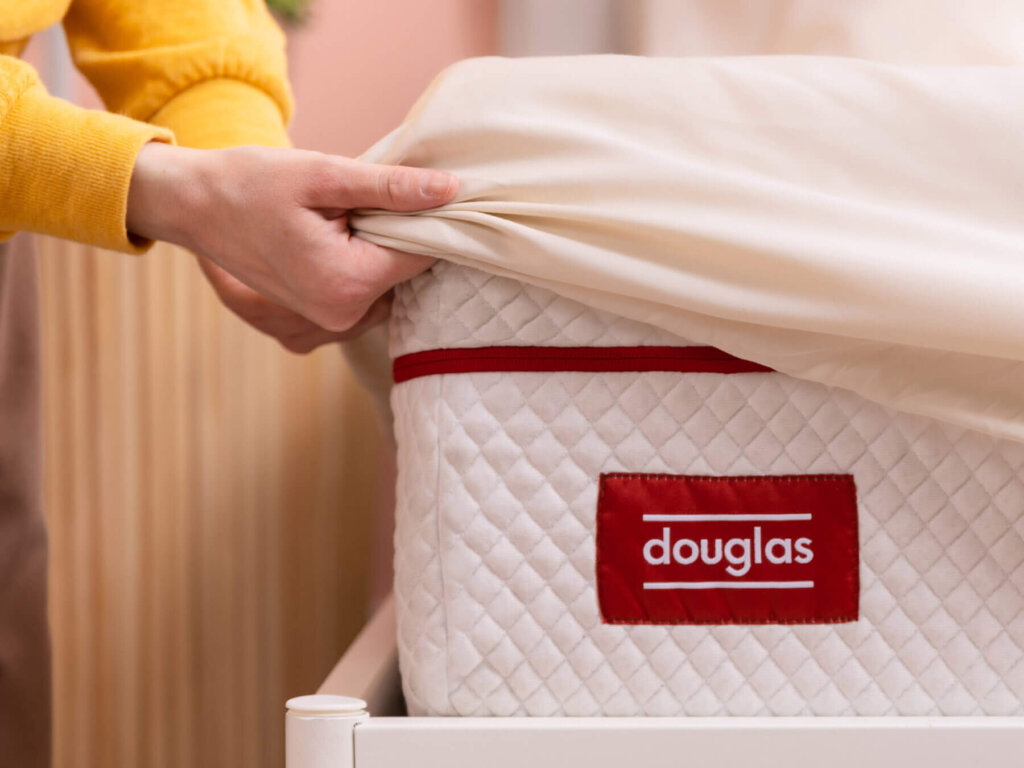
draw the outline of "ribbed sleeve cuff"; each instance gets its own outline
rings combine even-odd
[[[125,223],[127,196],[136,156],[143,145],[152,140],[174,142],[171,131],[105,112],[85,110],[48,95],[40,84],[30,85],[4,117],[0,131],[0,191],[2,205],[0,229],[34,231],[129,253],[143,252],[150,243],[129,238]]]
[[[276,102],[265,92],[240,80],[219,78],[201,82],[186,89],[165,104],[150,120],[153,124],[171,129],[182,146],[209,149],[246,145],[256,145],[280,147],[290,146],[282,114]]]

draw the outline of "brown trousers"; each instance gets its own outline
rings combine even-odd
[[[36,266],[29,236],[19,235],[0,246],[0,765],[22,768],[50,768],[51,695],[50,642],[46,611],[46,535],[41,506],[40,469],[39,358]]]

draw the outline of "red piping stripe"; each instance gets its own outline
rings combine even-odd
[[[678,347],[655,346],[619,347],[550,347],[497,346],[493,347],[426,350],[401,356],[393,362],[393,378],[396,384],[423,376],[443,374],[490,372],[641,372],[720,373],[727,374],[761,372],[772,372],[771,368],[734,357],[714,347],[702,346]]]

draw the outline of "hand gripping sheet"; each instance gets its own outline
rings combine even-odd
[[[660,330],[504,277],[444,262],[396,291],[391,343],[399,382],[392,393],[399,460],[395,585],[403,682],[410,713],[420,715],[1024,715],[1024,445],[878,405],[856,394],[747,364]]]

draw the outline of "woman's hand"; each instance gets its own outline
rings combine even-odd
[[[369,309],[355,325],[344,331],[329,331],[291,310],[267,299],[235,278],[211,261],[200,256],[197,260],[209,283],[225,306],[252,327],[274,338],[289,351],[302,354],[307,353],[324,344],[343,341],[357,337],[370,328],[388,318],[391,306],[392,292],[387,292],[374,302]]]
[[[415,211],[439,206],[454,198],[458,182],[449,174],[432,170],[364,164],[350,159],[297,150],[248,147],[219,150],[194,150],[151,142],[140,151],[133,174],[127,208],[127,227],[133,235],[179,244],[214,263],[203,268],[215,289],[228,306],[254,326],[275,336],[291,349],[302,351],[366,328],[377,315],[363,319],[372,306],[378,314],[387,306],[376,302],[394,286],[429,268],[436,260],[373,245],[350,234],[346,213],[353,208],[370,207],[399,211]],[[244,291],[247,286],[265,299]]]

